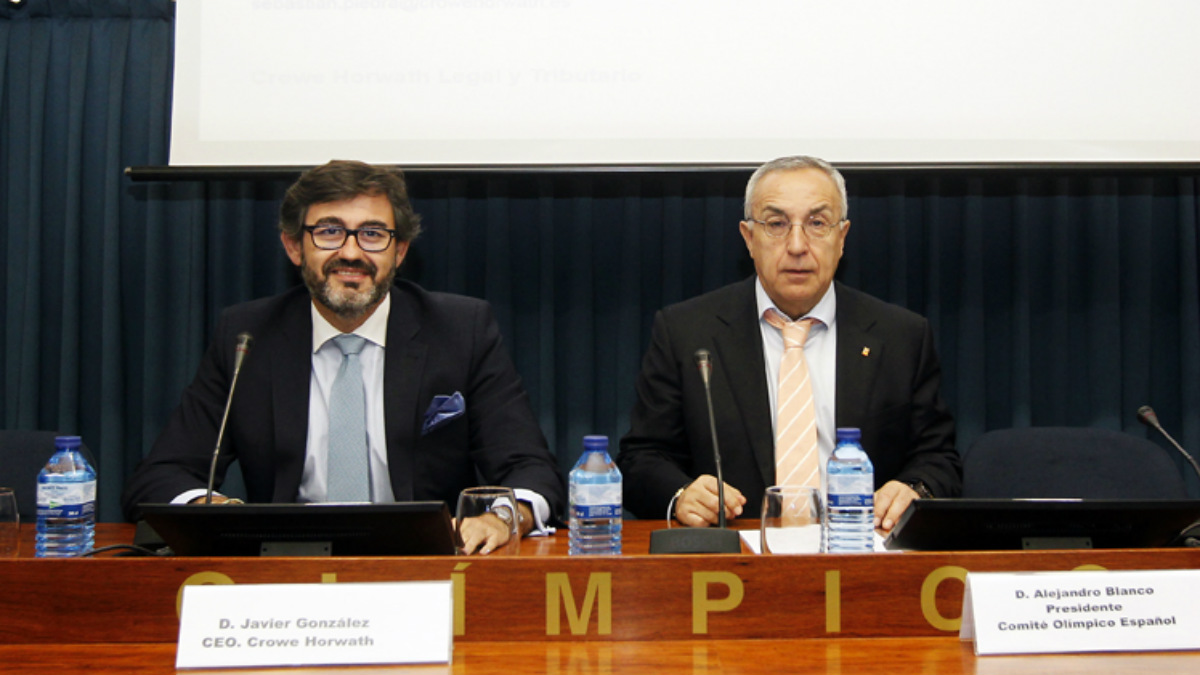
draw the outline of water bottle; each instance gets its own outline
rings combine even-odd
[[[608,440],[606,436],[590,435],[583,438],[584,451],[569,475],[569,554],[617,555],[621,554],[622,508],[622,476],[608,453]]]
[[[827,469],[827,550],[832,553],[869,552],[874,550],[874,488],[873,465],[860,444],[861,433],[859,428],[838,428],[836,446],[828,462]]]
[[[56,450],[37,477],[36,557],[71,557],[91,552],[94,543],[96,472],[80,452],[81,440],[80,436],[58,436],[55,441]]]

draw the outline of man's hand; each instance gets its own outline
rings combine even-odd
[[[236,498],[230,498],[214,492],[212,495],[211,504],[244,504],[243,500]],[[201,496],[189,501],[188,504],[205,504],[206,498],[205,496]]]
[[[909,505],[914,499],[918,499],[919,495],[907,485],[894,480],[888,482],[875,493],[875,512],[874,527],[883,534],[890,532]]]
[[[464,544],[463,549],[464,553],[486,555],[508,544],[510,537],[510,525],[494,513],[488,513],[483,515],[464,519],[459,530]],[[533,524],[532,510],[527,503],[518,501],[518,510],[519,514],[518,533],[522,537],[532,530]]]
[[[699,477],[688,486],[676,501],[674,516],[677,521],[686,526],[700,527],[718,524],[718,496],[717,481],[714,476],[705,474]],[[739,490],[726,483],[724,487],[726,506],[726,519],[732,519],[741,515],[746,499]]]

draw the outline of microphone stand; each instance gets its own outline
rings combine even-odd
[[[1150,405],[1144,405],[1137,410],[1137,419],[1147,426],[1156,430],[1166,438],[1170,443],[1190,464],[1195,473],[1200,477],[1200,466],[1192,456],[1161,426],[1156,413]],[[1200,520],[1184,530],[1179,537],[1185,547],[1200,547]]]
[[[1146,405],[1138,409],[1137,417],[1142,423],[1155,429],[1166,438],[1175,449],[1188,461],[1199,478],[1200,476],[1200,466],[1197,462],[1161,425],[1154,410],[1150,406]]]
[[[741,553],[741,541],[737,532],[726,528],[726,506],[721,462],[710,386],[711,356],[707,349],[699,349],[694,355],[704,385],[713,451],[718,493],[718,526],[714,528],[670,527],[652,532],[650,538],[650,554],[717,553]]]
[[[233,395],[244,359],[254,340],[249,333],[243,332],[238,335],[235,351],[235,362],[229,391],[221,422],[217,439],[210,466],[207,485],[207,489],[204,504],[211,504],[214,487],[215,473],[219,455],[225,434],[227,421],[231,406]]]

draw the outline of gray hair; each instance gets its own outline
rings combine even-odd
[[[840,197],[841,219],[848,218],[848,200],[844,177],[839,171],[826,161],[815,157],[807,156],[790,156],[776,159],[762,165],[751,176],[746,187],[744,201],[744,218],[748,220],[752,217],[752,201],[754,193],[760,180],[770,173],[811,168],[818,169],[831,178],[837,187]]]

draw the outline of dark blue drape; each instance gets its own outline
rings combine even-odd
[[[124,479],[149,447],[193,372],[221,307],[296,284],[274,230],[277,204],[290,179],[135,184],[122,174],[124,167],[167,163],[174,7],[167,0],[31,1],[21,8],[0,5],[0,294],[3,426],[80,432],[99,459],[101,518],[119,519],[117,499]],[[930,317],[943,361],[945,393],[958,420],[962,447],[986,429],[1033,425],[1098,426],[1145,434],[1133,417],[1137,406],[1150,402],[1180,441],[1200,453],[1200,216],[1198,171],[1055,171],[1032,169],[1001,171],[849,171],[852,227],[840,276],[846,282]],[[430,288],[489,298],[545,431],[565,472],[586,432],[619,436],[626,426],[634,382],[655,309],[744,277],[753,271],[737,230],[746,171],[606,174],[411,174],[411,188],[426,227],[403,273]]]

